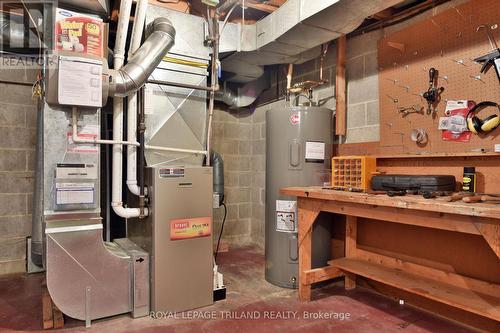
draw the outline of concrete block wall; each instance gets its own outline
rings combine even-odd
[[[265,210],[266,194],[265,189],[266,171],[266,112],[267,108],[262,107],[255,110],[251,117],[252,127],[252,139],[251,163],[252,183],[251,187],[252,199],[251,239],[253,243],[263,247],[264,245],[264,232]]]
[[[32,198],[34,178],[36,131],[36,120],[37,114],[35,102],[31,98],[31,85],[25,85],[9,83],[0,83],[0,275],[26,271],[26,237],[31,234],[31,220]]]
[[[347,131],[344,143],[357,143],[364,142],[379,141],[380,135],[379,112],[379,94],[377,49],[379,40],[383,36],[381,29],[373,32],[362,35],[347,40],[346,68],[347,90]]]
[[[252,195],[251,191],[252,177],[252,161],[251,157],[252,153],[252,125],[250,116],[242,116],[238,114],[231,114],[228,110],[222,109],[218,109],[214,111],[213,130],[213,149],[217,151],[222,155],[224,162],[225,200],[227,211],[227,215],[222,239],[227,241],[231,244],[236,244],[240,245],[250,243],[252,208]],[[214,209],[214,234],[216,238],[219,234],[224,213],[224,207]]]

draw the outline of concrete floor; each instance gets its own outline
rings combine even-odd
[[[228,290],[227,299],[209,307],[179,315],[180,319],[153,319],[149,318],[133,319],[126,315],[94,321],[91,328],[86,330],[83,322],[66,318],[65,328],[60,331],[73,332],[135,332],[139,333],[168,332],[182,333],[187,332],[327,332],[380,332],[389,333],[394,332],[421,333],[425,332],[454,333],[463,333],[471,331],[408,306],[400,306],[397,302],[363,289],[358,289],[347,292],[343,290],[342,283],[334,283],[314,291],[315,300],[308,303],[299,303],[296,291],[279,288],[267,283],[263,276],[264,259],[259,248],[247,247],[220,254],[219,261]],[[0,332],[19,331],[38,331],[41,327],[41,283],[44,274],[27,275],[26,274],[0,278]],[[349,319],[312,319],[304,318],[305,313],[317,316],[325,313],[339,316],[349,314]],[[216,318],[203,320],[190,318],[201,315],[206,315],[214,310]],[[261,319],[242,319],[244,314],[251,314]],[[239,317],[232,320],[227,318],[227,312]],[[274,316],[289,316],[289,318],[263,318]],[[293,312],[297,312],[295,319]],[[224,313],[226,318],[221,318]]]

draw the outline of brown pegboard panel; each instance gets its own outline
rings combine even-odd
[[[459,153],[470,152],[475,149],[484,148],[492,151],[494,143],[500,143],[500,128],[485,136],[474,135],[469,143],[443,141],[438,126],[438,118],[444,115],[446,100],[472,100],[476,102],[488,100],[500,103],[500,85],[493,67],[486,75],[480,73],[480,66],[472,60],[490,52],[490,46],[484,30],[476,31],[477,26],[499,24],[497,30],[490,30],[494,38],[500,43],[500,5],[498,0],[472,0],[466,3],[438,14],[427,20],[415,24],[384,38],[380,42],[378,51],[379,67],[381,147],[385,154]],[[438,111],[435,117],[426,114],[427,103],[419,94],[428,90],[428,71],[432,66],[439,71],[438,86],[446,88],[441,96],[441,101],[437,106]],[[420,147],[410,139],[411,129],[422,128],[428,132],[428,143]],[[421,105],[424,109],[424,114],[410,114],[403,118],[397,111],[397,106]],[[479,115],[482,119],[495,112],[494,108],[482,111]],[[403,52],[388,44],[393,43],[405,45]],[[472,78],[481,75],[481,82]],[[455,61],[463,61],[463,66]],[[399,101],[394,103],[393,98]]]

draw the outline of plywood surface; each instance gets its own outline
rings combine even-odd
[[[382,39],[379,45],[380,128],[381,134],[379,151],[383,154],[393,154],[446,153],[455,152],[466,153],[478,148],[492,150],[494,143],[500,143],[500,128],[486,136],[475,136],[467,143],[443,141],[438,126],[438,118],[444,115],[446,100],[473,100],[477,102],[488,100],[500,102],[500,86],[493,68],[486,74],[479,74],[481,66],[472,60],[487,53],[491,50],[484,30],[476,32],[477,27],[484,24],[500,24],[500,7],[497,0],[473,0],[439,14]],[[428,90],[428,71],[432,66],[439,71],[438,86],[446,88],[441,96],[441,102],[437,105],[438,113],[434,116],[426,114],[427,102],[419,94]],[[411,130],[418,128],[425,129],[428,134],[428,143],[420,146],[410,140]],[[397,111],[397,106],[421,105],[424,109],[424,114],[410,114],[404,118]],[[494,108],[480,112],[480,117],[484,118],[494,112]],[[500,42],[500,27],[495,30],[491,30],[491,34]],[[481,81],[473,79],[476,75],[481,75]]]
[[[433,199],[425,199],[421,196],[417,195],[408,195],[400,197],[390,197],[384,194],[374,194],[350,192],[338,191],[327,189],[323,189],[320,187],[289,187],[279,190],[282,195],[308,198],[313,199],[337,201],[379,206],[409,209],[461,215],[487,218],[494,219],[490,223],[500,224],[500,204],[476,203],[470,204],[459,201],[455,202],[447,202],[445,197]]]

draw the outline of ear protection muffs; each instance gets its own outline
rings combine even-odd
[[[481,110],[486,107],[496,107],[500,113],[500,105],[494,102],[486,101],[485,102],[481,102],[476,105],[468,112],[467,117],[467,124],[468,128],[472,133],[476,134],[483,133],[487,133],[492,131],[497,128],[500,124],[500,115],[491,115],[484,119],[484,120],[477,117],[475,114]]]

